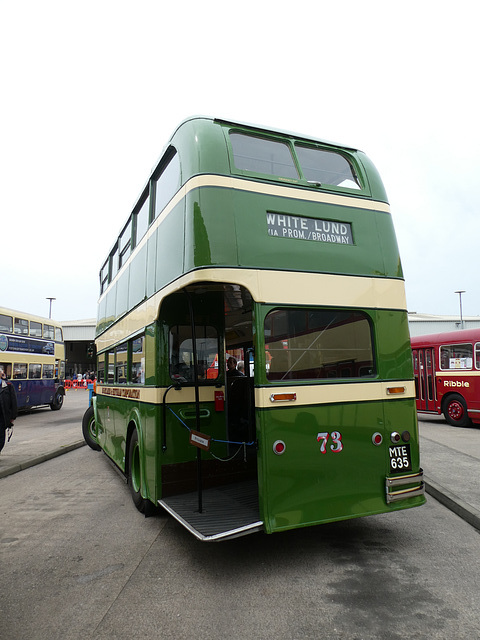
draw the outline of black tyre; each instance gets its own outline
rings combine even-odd
[[[458,394],[451,394],[446,400],[444,406],[444,411],[443,411],[445,418],[450,425],[461,427],[470,426],[471,421],[468,415],[467,406],[463,397]]]
[[[50,403],[50,408],[55,411],[55,410],[59,410],[63,407],[64,394],[57,392],[52,403]]]
[[[156,514],[156,507],[147,499],[142,497],[141,492],[141,461],[140,448],[137,431],[134,430],[130,439],[128,457],[128,472],[127,479],[133,501],[137,509],[147,517]]]
[[[101,449],[97,442],[96,437],[96,427],[93,406],[90,406],[85,413],[82,420],[82,430],[84,438],[88,446],[92,449],[96,451],[100,451]]]

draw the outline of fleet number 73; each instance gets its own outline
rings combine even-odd
[[[330,444],[330,448],[333,453],[341,452],[343,448],[342,437],[341,433],[337,431],[334,431],[330,433],[328,432],[324,432],[318,433],[317,437],[317,441],[321,443],[320,450],[322,454],[326,454],[327,442],[330,436],[333,443]]]

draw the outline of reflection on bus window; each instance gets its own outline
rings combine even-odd
[[[137,384],[145,384],[145,366],[144,343],[144,338],[142,335],[141,337],[134,339],[132,343],[132,355],[131,378],[131,382]]]
[[[43,367],[43,377],[46,378],[53,378],[54,376],[54,365],[52,364],[44,364]]]
[[[472,369],[473,363],[473,348],[472,344],[458,344],[454,345],[440,346],[440,355],[441,369]]]
[[[180,382],[194,382],[193,342],[191,336],[191,327],[178,325],[170,328],[169,341],[169,369],[171,378]],[[213,371],[212,375],[211,365],[214,361],[219,351],[218,335],[216,329],[210,326],[196,326],[196,333],[197,370],[199,380],[213,379],[218,377],[218,369]]]
[[[45,324],[44,327],[43,331],[44,335],[44,338],[52,340],[56,339],[55,338],[55,334],[54,327],[51,325]]]
[[[28,375],[29,379],[41,379],[41,372],[42,368],[41,364],[31,363],[30,363],[28,367]]]
[[[366,314],[356,311],[292,309],[281,309],[270,312],[265,319],[265,342],[267,378],[271,380],[344,378],[372,376],[375,372],[370,322]]]
[[[114,351],[110,351],[108,354],[108,369],[107,382],[113,384],[115,380],[115,355]]]
[[[293,179],[300,179],[289,146],[285,143],[273,140],[237,133],[230,133],[230,140],[232,145],[235,167],[239,170],[244,170],[257,173]]]
[[[0,373],[5,373],[7,378],[11,378],[12,372],[12,367],[11,363],[0,363]]]
[[[180,186],[181,179],[180,170],[180,162],[177,153],[169,160],[168,164],[161,172],[160,176],[155,179],[155,199],[154,216],[156,219],[163,209],[175,194]],[[173,152],[170,149],[168,153]]]
[[[128,223],[121,235],[119,239],[119,254],[120,252],[119,265],[120,267],[125,263],[129,256],[131,251],[131,234],[132,232],[131,217]]]
[[[38,322],[36,322],[32,320],[31,322],[30,320],[30,336],[35,337],[42,337],[42,324]]]
[[[127,370],[128,350],[128,346],[126,342],[116,347],[116,351],[115,368],[116,372],[115,377],[115,381],[119,384],[127,384]]]
[[[480,369],[480,343],[476,343],[475,346],[475,367],[476,369]]]
[[[103,383],[105,380],[105,354],[99,354],[98,356],[97,373],[97,378],[99,383]]]
[[[316,148],[296,145],[295,148],[304,177],[309,181],[315,181],[324,184],[357,189],[361,189],[352,166],[345,157],[338,153]]]
[[[109,269],[110,259],[107,259],[102,268],[100,272],[100,292],[103,293],[106,289],[108,287],[109,279]]]
[[[26,379],[27,377],[27,364],[25,363],[14,363],[13,368],[13,379]]]
[[[9,333],[13,333],[13,320],[11,316],[0,314],[0,331],[3,332]]]
[[[22,335],[28,335],[29,331],[29,325],[28,320],[20,318],[15,318],[14,331],[15,334]]]
[[[149,201],[148,196],[139,210],[136,215],[136,246],[145,234],[148,228],[149,224]]]

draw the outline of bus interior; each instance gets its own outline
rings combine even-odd
[[[160,504],[200,539],[217,539],[234,537],[263,528],[259,515],[257,469],[257,448],[255,418],[253,372],[253,300],[247,289],[238,285],[202,283],[175,293],[164,300],[160,312],[160,323],[163,327],[162,335],[167,336],[170,385],[164,397],[164,419],[162,479],[162,496]],[[246,364],[243,376],[237,369],[235,375],[227,374],[226,361],[232,355]],[[213,390],[214,403],[203,401],[205,388]],[[175,392],[181,392],[189,400],[178,403]],[[175,403],[169,404],[173,394]],[[172,447],[176,453],[170,455]]]

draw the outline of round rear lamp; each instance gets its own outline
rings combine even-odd
[[[409,431],[406,430],[402,432],[402,438],[404,442],[409,442],[411,437]]]
[[[375,432],[372,437],[372,441],[374,445],[378,446],[382,443],[383,439],[382,435],[378,432]]]
[[[282,440],[278,440],[274,442],[273,446],[273,450],[276,455],[280,455],[284,453],[286,448],[285,444]]]
[[[391,442],[395,444],[399,442],[401,438],[400,434],[397,432],[392,432],[390,437],[391,441]]]

